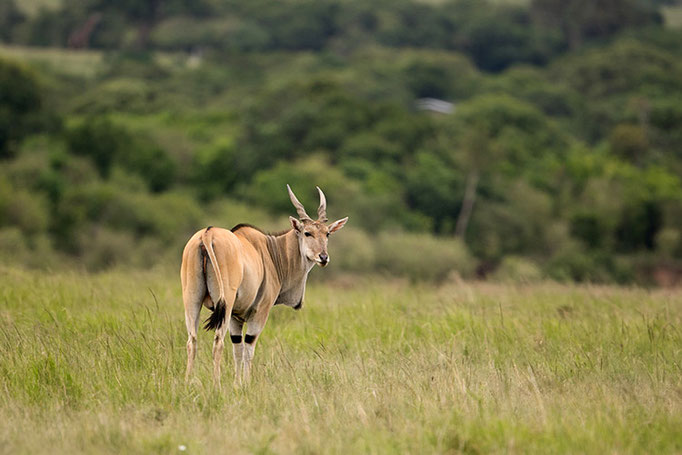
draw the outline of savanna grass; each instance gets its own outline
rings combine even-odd
[[[365,279],[357,283],[339,277],[334,283],[310,285],[302,312],[276,307],[257,347],[252,384],[233,389],[231,351],[226,349],[223,389],[215,390],[211,382],[210,334],[200,334],[196,376],[188,386],[183,381],[186,336],[177,273],[154,271],[85,275],[66,272],[40,273],[0,268],[0,453],[179,453],[227,453],[673,453],[682,451],[682,291],[546,284],[524,286],[458,283],[438,287]]]

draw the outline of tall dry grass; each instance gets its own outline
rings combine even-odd
[[[437,288],[398,281],[346,280],[310,286],[302,312],[276,307],[257,348],[253,381],[248,387],[213,389],[210,378],[210,333],[200,335],[197,376],[188,386],[183,381],[186,336],[176,272],[149,271],[144,273],[116,272],[88,275],[56,271],[42,274],[2,268],[0,276],[0,453],[179,453],[182,445],[188,453],[671,453],[682,451],[682,292],[549,284],[526,285],[446,284]],[[224,384],[231,384],[231,355],[227,349]]]

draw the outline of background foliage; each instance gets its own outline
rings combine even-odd
[[[315,184],[327,191],[331,217],[351,216],[349,226],[337,240],[336,270],[397,274],[420,280],[445,280],[454,274],[516,280],[555,279],[669,284],[682,277],[682,32],[669,20],[680,7],[674,1],[542,0],[522,2],[451,0],[441,2],[332,0],[251,1],[183,0],[108,1],[98,0],[8,1],[0,6],[0,152],[0,254],[5,260],[50,268],[66,262],[93,268],[178,262],[183,242],[199,227],[250,222],[277,230],[287,226],[284,216],[292,212],[283,185],[290,183],[306,206],[315,207]],[[445,115],[417,109],[415,101],[428,96],[453,102],[455,112]]]

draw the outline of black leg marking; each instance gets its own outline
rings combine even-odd
[[[244,340],[247,344],[252,344],[255,340],[257,337],[257,335],[254,335],[246,334]]]
[[[240,335],[230,335],[230,339],[233,344],[240,344],[242,341],[242,336]]]

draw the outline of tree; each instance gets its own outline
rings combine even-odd
[[[478,185],[480,177],[480,173],[486,169],[490,163],[492,156],[490,140],[483,129],[478,129],[474,125],[464,137],[463,143],[464,153],[469,166],[469,170],[467,176],[465,189],[460,210],[455,227],[455,237],[464,238],[476,198]]]
[[[531,5],[531,11],[537,22],[548,28],[556,27],[561,30],[570,49],[577,50],[586,40],[608,37],[627,27],[637,27],[661,22],[661,17],[654,9],[643,2],[632,0],[532,0]]]
[[[108,119],[101,117],[93,117],[70,129],[66,133],[66,139],[69,150],[75,154],[90,158],[102,177],[108,177],[113,163],[124,150],[132,147],[132,138],[129,132],[123,128],[114,124]]]
[[[173,185],[176,172],[176,164],[164,151],[147,138],[134,135],[124,127],[115,124],[105,117],[92,117],[68,130],[65,135],[67,144],[72,153],[89,158],[93,163],[102,177],[108,178],[114,165],[118,165],[125,169],[142,177],[151,191],[162,191]]]
[[[512,6],[500,6],[488,8],[471,15],[463,25],[459,33],[458,46],[470,55],[479,68],[489,71],[498,72],[516,63],[544,64],[554,55],[563,49],[559,38],[551,29],[537,27],[532,22],[526,9]]]
[[[461,203],[461,198],[464,176],[458,169],[454,168],[451,161],[444,157],[436,150],[427,148],[417,153],[414,164],[409,167],[406,173],[407,200],[411,209],[417,210],[431,218],[437,231],[447,232],[451,230],[454,218]]]
[[[0,158],[10,157],[16,150],[18,142],[24,137],[39,126],[44,115],[42,91],[33,73],[20,65],[0,59]]]
[[[6,42],[11,41],[13,28],[24,21],[25,17],[17,7],[15,1],[16,0],[3,0],[0,4],[0,41],[4,41]]]

